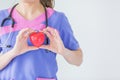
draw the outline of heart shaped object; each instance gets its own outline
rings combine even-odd
[[[45,39],[45,34],[42,32],[34,32],[30,34],[30,40],[33,45],[37,47],[39,47],[44,43]]]

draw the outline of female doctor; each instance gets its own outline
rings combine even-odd
[[[11,21],[6,21],[2,27],[0,31],[0,44],[4,44],[8,36],[9,38],[6,43],[7,44],[11,45],[12,46],[2,47],[1,45],[0,50],[1,54],[0,55],[0,80],[57,80],[57,78],[56,74],[58,69],[56,61],[56,54],[63,56],[68,63],[78,66],[81,64],[82,60],[82,52],[79,45],[78,41],[74,38],[73,32],[69,23],[66,17],[63,13],[56,11],[52,8],[53,6],[53,1],[51,0],[19,0],[19,2],[14,9],[12,13],[12,17],[15,21],[14,28],[11,28]],[[49,40],[49,44],[44,44],[39,47],[34,47],[29,39],[29,36],[31,33],[36,31],[36,30],[40,31],[47,35],[47,36]],[[11,10],[11,8],[3,10],[0,11],[0,25],[4,19],[10,14]],[[45,11],[44,7],[46,8],[47,12],[48,23],[48,27],[46,29],[45,24]],[[7,35],[11,34],[10,37]]]

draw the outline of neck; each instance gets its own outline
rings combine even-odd
[[[19,2],[19,4],[16,8],[17,10],[21,15],[26,17],[27,18],[28,17],[29,18],[30,16],[37,15],[35,16],[39,15],[44,12],[44,8],[40,2],[35,2],[29,3]]]

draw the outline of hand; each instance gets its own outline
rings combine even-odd
[[[29,36],[30,33],[34,32],[32,29],[28,28],[21,30],[17,36],[16,38],[16,42],[14,48],[13,49],[15,53],[12,54],[15,54],[17,56],[22,54],[30,50],[35,50],[39,48],[32,46],[28,46],[27,40]]]
[[[48,45],[43,45],[39,47],[45,49],[46,49],[59,54],[62,55],[65,48],[63,43],[57,30],[49,27],[48,27],[44,29],[43,30],[42,32],[46,34],[50,41],[50,44]]]

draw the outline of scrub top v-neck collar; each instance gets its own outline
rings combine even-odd
[[[28,20],[23,17],[15,8],[13,14],[14,15],[13,18],[14,18],[16,23],[19,24],[19,22],[21,26],[22,24],[25,25],[29,25],[27,24],[32,25],[34,24],[34,26],[37,22],[41,23],[42,22],[42,18],[45,18],[45,13],[43,13],[38,16],[32,20]]]
[[[31,20],[27,20],[27,19],[23,17],[25,16],[23,16],[18,12],[16,8],[14,10],[15,14],[16,12],[17,18],[18,16],[20,20],[25,22],[26,23],[30,23],[35,21],[39,19],[43,16],[45,16],[45,12],[42,13],[38,16]]]
[[[23,26],[22,25],[24,26],[29,26],[27,27],[36,25],[41,24],[46,20],[45,16],[45,12],[41,13],[39,16],[32,20],[28,20],[26,19],[20,14],[19,13],[15,8],[12,15],[13,19],[14,17],[15,22],[18,26],[19,25]],[[47,8],[46,11],[47,9],[48,18],[48,20],[51,15],[52,17],[52,15],[54,12],[55,11],[51,8]],[[7,10],[10,12],[11,9]]]

